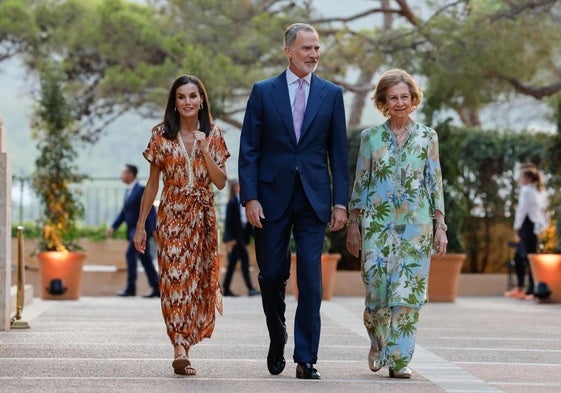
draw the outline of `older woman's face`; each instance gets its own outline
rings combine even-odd
[[[390,117],[407,117],[411,113],[412,103],[412,98],[409,90],[409,86],[405,82],[401,82],[388,88],[386,98],[386,103],[389,113]]]

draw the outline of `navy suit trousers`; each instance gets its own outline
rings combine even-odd
[[[295,318],[294,333],[295,348],[293,358],[296,363],[316,363],[321,329],[320,309],[322,296],[321,273],[321,256],[327,223],[320,221],[307,198],[299,176],[296,176],[295,186],[287,212],[274,222],[263,221],[263,229],[255,228],[256,256],[260,271],[259,280],[265,314],[271,342],[271,349],[280,348],[284,345],[284,338],[286,333],[285,312],[286,307],[285,298],[286,284],[290,274],[290,255],[289,244],[292,231],[296,245],[297,261],[297,273],[299,296]]]
[[[159,281],[158,274],[154,266],[152,253],[150,245],[151,241],[151,237],[147,238],[145,253],[141,254],[135,249],[133,240],[134,232],[129,237],[129,244],[126,252],[127,272],[127,286],[126,291],[134,293],[136,292],[137,269],[137,262],[139,258],[145,271],[149,285],[154,289],[159,289]]]

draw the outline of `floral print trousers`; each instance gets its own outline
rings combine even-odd
[[[373,310],[365,309],[364,314],[364,324],[371,341],[371,346],[379,353],[380,366],[386,366],[393,370],[399,370],[409,364],[413,355],[415,346],[415,337],[419,316],[419,309],[403,306],[395,306],[391,307],[379,308]]]

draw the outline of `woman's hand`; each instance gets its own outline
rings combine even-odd
[[[358,222],[353,222],[348,225],[347,232],[346,247],[350,254],[358,258],[361,250],[361,236]]]
[[[145,229],[142,228],[140,229],[137,228],[134,235],[133,240],[134,246],[136,250],[142,254],[146,253],[145,252],[147,235]]]
[[[197,143],[197,147],[198,147],[200,151],[204,152],[208,151],[208,144],[205,133],[201,131],[195,131],[194,133],[194,137]]]
[[[439,259],[446,253],[447,244],[448,244],[446,233],[442,228],[437,227],[434,237],[434,242],[433,247],[435,252],[435,256]]]

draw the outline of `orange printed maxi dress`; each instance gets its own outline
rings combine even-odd
[[[163,135],[164,127],[160,125],[155,127],[147,147],[143,154],[148,161],[160,168],[163,181],[163,189],[157,215],[156,239],[158,243],[158,263],[160,279],[161,307],[168,334],[174,346],[180,345],[188,348],[204,339],[211,337],[215,322],[215,310],[219,285],[218,232],[214,200],[211,184],[202,153],[194,145],[191,157],[187,152],[180,136],[174,139],[166,139]],[[221,129],[214,125],[207,138],[211,156],[222,169],[229,155]]]

